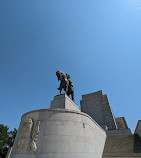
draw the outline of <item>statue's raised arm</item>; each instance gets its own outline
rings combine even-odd
[[[59,82],[60,80],[60,87],[56,89],[60,90],[59,91],[59,94],[57,95],[61,95],[62,89],[64,89],[64,90],[68,96],[71,95],[73,102],[74,100],[74,90],[72,82],[70,78],[70,75],[66,74],[65,73],[61,71],[57,71],[56,74],[56,75],[58,79]]]

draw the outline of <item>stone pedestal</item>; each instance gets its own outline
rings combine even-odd
[[[12,152],[10,158],[102,158],[102,155],[104,148],[106,137],[106,132],[88,115],[79,111],[78,107],[69,97],[64,94],[60,96],[55,97],[51,104],[51,109],[44,109],[32,111],[25,114],[22,117],[19,129],[15,139]]]
[[[78,106],[65,94],[61,94],[63,95],[55,96],[53,101],[51,101],[50,109],[51,108],[52,109],[57,108],[66,109],[80,111],[78,108]]]

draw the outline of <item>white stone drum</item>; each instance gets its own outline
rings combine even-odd
[[[23,115],[21,121],[19,129],[14,143],[12,152],[10,158],[102,158],[102,155],[105,143],[106,136],[106,132],[88,115],[84,113],[77,111],[62,109],[44,109],[40,110],[37,110],[29,112]]]

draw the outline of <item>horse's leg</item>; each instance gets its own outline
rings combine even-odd
[[[70,94],[68,90],[66,93],[69,97]]]
[[[68,85],[66,84],[65,89],[67,96],[68,94]]]
[[[74,93],[71,93],[72,100],[74,101]]]
[[[60,88],[60,96],[61,94],[62,88]]]

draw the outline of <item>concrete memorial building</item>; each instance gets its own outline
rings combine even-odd
[[[107,96],[100,91],[82,96],[82,100],[80,102],[81,108],[81,112],[78,107],[74,101],[74,95],[73,86],[70,79],[70,77],[67,73],[64,77],[60,77],[60,75],[65,75],[61,72],[59,70],[57,76],[61,81],[59,89],[61,93],[53,98],[50,105],[50,109],[43,109],[31,111],[26,113],[22,116],[21,121],[12,149],[7,155],[8,158],[125,158],[137,158],[141,157],[141,122],[139,120],[134,134],[132,134],[126,122],[124,117],[115,118],[113,113],[109,102]],[[61,94],[62,87],[66,92],[66,94]],[[64,88],[61,84],[65,83],[69,86]],[[65,77],[68,75],[68,83]],[[68,98],[71,94],[72,99]]]
[[[135,158],[139,157],[141,158],[141,120],[139,120],[135,131],[133,135],[129,127],[128,129],[128,126],[124,117],[115,118],[112,111],[110,104],[106,95],[105,96],[101,90],[97,92],[85,95],[82,95],[82,99],[80,103],[81,105],[81,111],[86,113],[94,119],[99,125],[105,129],[107,135],[103,153],[102,156],[104,158]]]

